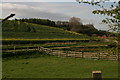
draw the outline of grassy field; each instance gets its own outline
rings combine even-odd
[[[1,38],[5,39],[3,38],[7,39],[5,38],[10,38],[21,39],[19,38],[26,39],[52,39],[57,38],[58,39],[65,38],[69,38],[82,39],[80,38],[84,39],[82,38],[88,38],[88,37],[82,34],[76,33],[77,32],[66,31],[62,29],[49,26],[41,25],[34,24],[30,23],[29,24],[25,23],[24,24],[34,27],[34,30],[35,28],[36,32],[24,32],[16,31],[18,32],[14,31],[9,31],[11,30],[7,31],[3,31],[2,35],[3,37]],[[8,29],[11,28],[13,27],[8,27]]]
[[[49,55],[42,55],[37,53],[39,52],[26,52],[26,53],[21,51],[20,53],[2,53],[3,55],[3,65],[2,63],[3,69],[3,78],[91,78],[91,72],[94,70],[101,70],[103,74],[103,78],[117,78],[118,76],[118,62],[116,61],[99,60],[85,59],[76,58],[64,57],[60,57]],[[13,27],[9,26],[5,28],[2,34],[2,38],[4,39],[1,39],[3,43],[2,48],[5,50],[17,48],[37,47],[40,46],[45,48],[61,50],[73,51],[82,51],[80,50],[86,51],[90,50],[94,51],[99,49],[99,51],[103,51],[108,49],[111,50],[113,48],[106,48],[106,45],[112,44],[112,42],[102,42],[102,39],[97,38],[93,37],[89,37],[85,35],[73,32],[67,31],[57,28],[49,26],[40,25],[28,23],[20,23],[22,26]],[[24,31],[24,26],[26,26],[26,27],[29,26],[35,29],[37,31],[35,32],[28,32],[20,31],[23,29]],[[56,48],[58,47],[69,47],[69,49],[67,50],[68,49]],[[9,31],[13,29],[16,30],[18,30],[18,32],[16,31]],[[84,46],[84,49],[81,48],[81,46]],[[99,47],[102,45],[104,47]],[[20,27],[21,27],[23,28],[21,29]],[[97,47],[97,48],[94,47],[98,46]]]
[[[50,56],[43,56],[35,58],[22,59],[18,59],[4,60],[3,58],[3,78],[91,78],[91,72],[94,70],[101,70],[103,74],[102,73],[103,78],[117,78],[118,76],[118,63],[117,61],[113,61],[91,60],[87,59],[71,58],[62,57]]]
[[[82,46],[87,46],[85,47],[90,46],[99,46],[103,45],[103,46],[111,44],[110,42],[101,42],[103,43],[99,42],[63,42],[65,41],[61,42],[56,42],[58,41],[54,42],[46,41],[46,43],[40,43],[39,41],[39,44],[31,44],[33,43],[29,44],[5,44],[1,47],[4,49],[14,48],[13,47],[15,46],[17,48],[32,47],[38,47],[39,46],[48,48],[55,47],[69,47]]]

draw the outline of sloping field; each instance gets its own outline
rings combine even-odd
[[[15,23],[12,22],[10,23],[6,23],[7,25],[3,25],[3,39],[8,38],[12,38],[27,39],[51,39],[55,38],[60,39],[67,38],[71,39],[69,38],[76,39],[82,39],[89,38],[85,36],[85,35],[74,32],[68,31],[62,29],[49,26],[40,25],[29,23],[24,23],[23,25],[23,22],[17,23],[13,22]],[[15,25],[11,25],[9,24],[13,24]],[[30,30],[27,29],[30,28]],[[31,30],[35,29],[34,30],[34,31]],[[9,25],[10,25],[9,27],[8,25]]]

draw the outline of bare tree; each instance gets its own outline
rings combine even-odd
[[[2,20],[2,22],[3,22],[16,15],[14,14],[10,14],[9,16]]]

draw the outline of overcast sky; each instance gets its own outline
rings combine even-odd
[[[96,15],[92,14],[92,11],[96,9],[100,9],[98,7],[94,6],[94,7],[89,5],[83,4],[79,4],[76,2],[7,2],[11,0],[9,0],[4,0],[4,1],[0,6],[2,6],[2,16],[0,16],[0,17],[4,18],[5,17],[11,13],[15,13],[16,15],[16,16],[12,18],[38,18],[54,20],[61,20],[68,21],[72,16],[79,17],[85,25],[86,24],[90,24],[88,23],[94,24],[94,26],[98,29],[106,30],[108,29],[107,25],[103,24],[100,24],[102,19],[106,18],[104,17],[106,16]],[[112,3],[108,3],[107,2],[106,7],[111,4]],[[12,0],[12,1],[16,1],[14,0]],[[41,1],[43,0],[39,0]],[[0,10],[1,12],[1,8]]]
[[[76,0],[2,0],[0,1],[7,2],[76,2]],[[120,1],[118,0],[108,0],[111,2],[116,1]],[[83,0],[86,1],[93,1],[91,0]],[[95,1],[99,1],[101,0],[97,0]]]

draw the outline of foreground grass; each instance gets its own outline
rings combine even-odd
[[[20,59],[3,60],[3,78],[91,78],[91,72],[94,70],[101,70],[103,74],[102,73],[103,78],[117,78],[118,74],[117,76],[118,68],[117,61],[103,61],[93,60],[74,58],[59,57],[53,56],[43,56],[36,58]]]

